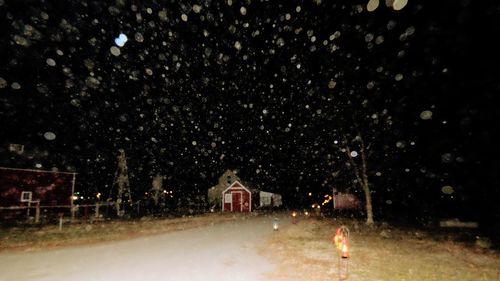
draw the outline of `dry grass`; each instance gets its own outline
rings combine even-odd
[[[65,224],[60,232],[59,226],[51,225],[40,227],[20,227],[0,229],[0,251],[35,251],[50,248],[86,244],[90,244],[108,241],[127,239],[140,236],[148,235],[152,235],[216,224],[236,219],[237,217],[231,214],[212,213],[200,216],[169,219],[163,219],[145,218],[140,220],[120,221],[110,221],[96,222],[92,224]]]
[[[500,280],[500,255],[492,251],[481,250],[448,240],[437,241],[433,235],[420,232],[416,235],[412,232],[385,227],[391,238],[385,238],[380,235],[382,228],[369,228],[354,220],[336,221],[310,218],[301,220],[298,224],[281,229],[269,240],[265,252],[270,257],[278,263],[278,270],[269,276],[274,280],[339,280],[338,267],[338,255],[331,241],[332,236],[336,228],[342,225],[348,226],[350,230],[350,245],[349,272],[347,280],[383,280],[414,281],[455,280],[459,281],[472,280],[489,280],[493,281]]]

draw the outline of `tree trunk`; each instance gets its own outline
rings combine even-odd
[[[366,220],[366,224],[368,225],[372,225],[374,224],[373,213],[371,195],[368,183],[363,183],[363,190],[365,195],[366,207],[367,216]]]
[[[356,179],[363,191],[365,196],[365,206],[367,214],[366,223],[368,225],[374,225],[373,210],[372,201],[367,172],[366,158],[365,151],[364,143],[360,134],[355,138],[360,142],[361,148],[360,152],[362,160],[362,166],[358,167],[351,154],[351,151],[346,138],[344,138],[346,149],[346,153],[348,157],[353,168]]]
[[[370,191],[368,178],[367,171],[366,154],[365,149],[364,142],[360,135],[358,135],[359,137],[358,139],[360,143],[361,147],[362,169],[363,185],[363,190],[365,195],[366,203],[366,207],[367,217],[366,224],[369,225],[373,225],[374,223],[373,214],[371,193]]]

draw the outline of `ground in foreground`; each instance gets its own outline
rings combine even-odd
[[[459,281],[472,280],[500,280],[500,255],[492,251],[471,247],[456,241],[444,239],[438,239],[433,234],[422,231],[392,228],[388,226],[371,228],[366,227],[363,223],[353,220],[348,220],[317,218],[302,218],[299,222],[276,231],[261,252],[278,263],[278,270],[269,276],[274,280],[371,280],[391,280],[422,281],[455,280]],[[347,226],[350,230],[349,248],[350,252],[347,278],[343,275],[339,276],[338,265],[339,259],[337,251],[332,242],[332,237],[336,229],[343,225]]]

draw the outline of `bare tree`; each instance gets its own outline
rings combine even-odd
[[[347,156],[355,177],[356,178],[356,182],[361,188],[365,196],[365,204],[367,216],[366,221],[366,225],[373,225],[374,223],[373,212],[372,199],[368,177],[367,168],[367,156],[364,142],[362,137],[360,133],[358,133],[351,143],[356,142],[359,144],[359,152],[361,160],[360,166],[355,159],[357,156],[357,152],[351,149],[350,144],[344,135],[344,147],[343,151]]]
[[[164,191],[163,186],[163,176],[161,175],[155,175],[157,176],[153,177],[152,183],[152,187],[150,190],[151,198],[153,199],[155,207],[158,206],[161,193]]]
[[[110,193],[110,199],[112,198],[112,194],[116,192],[115,205],[117,212],[117,216],[121,217],[125,214],[124,204],[126,202],[130,204],[132,203],[130,184],[128,174],[127,162],[125,154],[125,150],[119,148],[119,154],[117,157],[117,168],[111,188]]]

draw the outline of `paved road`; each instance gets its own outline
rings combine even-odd
[[[91,281],[103,280],[108,281],[118,280],[123,281],[134,280],[138,281],[161,280],[210,280],[225,281],[250,280],[255,281],[267,279],[264,273],[274,271],[274,265],[257,253],[257,247],[270,235],[274,235],[272,228],[272,217],[257,217],[200,228],[97,245],[72,247],[40,252],[14,253],[0,253],[0,281],[51,281],[66,280],[76,281],[80,280]],[[281,224],[288,223],[286,218],[281,217]]]

